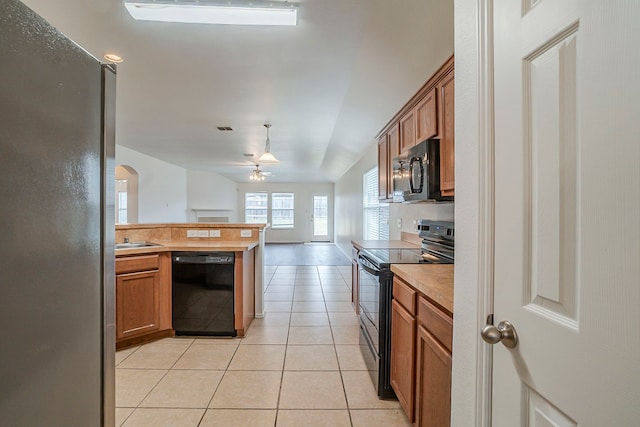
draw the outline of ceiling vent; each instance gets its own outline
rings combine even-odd
[[[227,126],[219,126],[216,128],[220,131],[233,131],[233,129],[231,127]]]

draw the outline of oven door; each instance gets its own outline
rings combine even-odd
[[[385,399],[395,398],[395,394],[390,384],[390,309],[393,273],[388,269],[380,270],[373,261],[361,252],[358,259],[359,269],[360,339],[360,345],[363,356],[377,393],[380,398]]]
[[[373,262],[361,253],[358,258],[359,270],[359,300],[361,324],[364,327],[377,355],[379,355],[379,336],[380,314],[380,271]]]

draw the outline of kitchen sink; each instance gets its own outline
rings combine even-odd
[[[161,246],[161,245],[152,242],[142,241],[140,242],[135,242],[119,243],[115,244],[115,249],[127,249],[144,247]]]

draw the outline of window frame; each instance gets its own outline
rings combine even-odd
[[[363,173],[363,240],[389,240],[389,203],[380,203],[378,188],[378,167],[376,166]]]
[[[269,193],[264,191],[259,192],[246,192],[244,199],[244,215],[245,223],[250,224],[258,224],[265,223],[265,224],[269,222]],[[264,207],[258,205],[249,207],[247,203],[249,197],[255,197],[259,195],[266,203]],[[247,213],[251,210],[256,211],[260,211],[264,210],[265,213],[264,216],[260,215],[253,215],[250,219]],[[260,219],[264,217],[264,221]]]
[[[295,229],[295,192],[271,192],[271,204],[270,208],[271,218],[271,228],[280,230],[287,229]],[[276,221],[274,217],[274,211],[289,211],[291,212],[290,216],[291,222],[289,223],[276,224]],[[290,196],[291,207],[276,207],[277,205],[276,201],[288,201],[285,199],[281,199],[277,200],[277,198],[283,196]]]

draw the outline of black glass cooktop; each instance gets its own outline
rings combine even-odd
[[[416,264],[420,263],[443,264],[449,264],[454,262],[452,260],[428,253],[424,253],[418,249],[363,249],[362,254],[371,260],[375,264],[380,267],[391,264]]]

